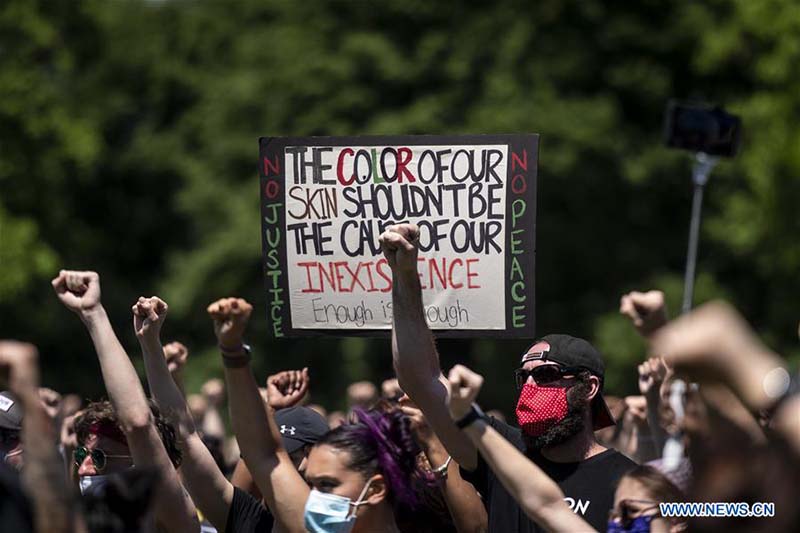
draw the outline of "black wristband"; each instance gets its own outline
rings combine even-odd
[[[227,368],[239,368],[249,365],[251,358],[251,350],[250,346],[246,344],[242,344],[240,350],[242,352],[235,355],[232,354],[236,352],[228,352],[220,346],[222,355],[223,365]]]
[[[473,403],[469,412],[463,417],[459,420],[455,422],[456,426],[460,429],[463,429],[470,425],[479,419],[485,419],[486,416],[477,404]]]

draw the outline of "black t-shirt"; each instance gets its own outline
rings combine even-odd
[[[622,475],[636,466],[634,462],[611,448],[588,459],[577,463],[553,463],[536,452],[527,453],[520,429],[512,427],[490,416],[490,425],[535,463],[560,486],[570,507],[598,531],[606,531],[608,515],[613,506],[613,500],[617,482]],[[464,478],[471,482],[484,499],[488,514],[489,532],[504,533],[532,533],[545,531],[528,517],[508,492],[479,453],[478,464],[474,472],[462,471]]]
[[[271,533],[273,527],[274,519],[268,509],[258,500],[251,495],[235,486],[231,504],[228,513],[225,530],[226,533]]]

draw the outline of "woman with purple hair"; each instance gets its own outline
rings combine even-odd
[[[208,309],[222,354],[228,391],[231,420],[244,460],[274,517],[276,530],[292,532],[400,532],[395,517],[395,508],[414,509],[418,503],[414,486],[424,477],[416,464],[420,449],[413,437],[410,421],[398,410],[386,412],[355,410],[355,420],[330,431],[316,443],[305,460],[296,469],[282,444],[281,434],[294,431],[293,427],[277,426],[272,412],[264,406],[250,364],[250,349],[241,341],[253,306],[247,302],[236,298],[225,298],[211,304]]]
[[[409,422],[400,411],[379,412],[356,409],[356,422],[342,425],[331,431],[320,440],[309,454],[305,475],[312,488],[305,506],[304,520],[307,530],[316,532],[339,531],[399,531],[393,512],[397,505],[412,509],[418,505],[414,484],[422,475],[417,466],[418,447],[413,437]]]

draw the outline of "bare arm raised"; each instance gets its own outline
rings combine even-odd
[[[132,308],[135,332],[144,356],[146,372],[151,391],[158,405],[176,427],[183,443],[184,458],[181,471],[184,482],[194,502],[213,525],[220,531],[224,531],[228,513],[233,497],[233,487],[219,469],[210,453],[197,432],[183,394],[169,368],[170,358],[165,356],[160,337],[160,331],[168,311],[167,303],[156,297],[148,298],[141,297]],[[171,355],[185,362],[188,352],[184,346],[171,343]]]
[[[214,323],[214,331],[223,354],[231,420],[244,460],[264,498],[283,530],[298,533],[304,531],[304,507],[310,491],[305,482],[297,471],[284,447],[272,414],[265,406],[249,363],[250,357],[243,342],[243,336],[253,307],[243,299],[233,298],[224,298],[209,305],[208,311]]]
[[[97,273],[88,271],[63,271],[51,282],[59,298],[66,307],[77,314],[88,329],[96,350],[104,381],[109,397],[115,408],[120,425],[126,437],[134,463],[138,466],[151,466],[160,472],[159,495],[156,499],[156,519],[167,531],[184,532],[195,532],[199,529],[194,506],[183,490],[176,471],[159,436],[145,394],[135,370],[127,354],[119,342],[101,302],[100,280]]]
[[[22,478],[34,507],[34,522],[37,533],[63,533],[86,530],[81,516],[76,516],[74,511],[77,502],[73,500],[73,492],[67,484],[58,452],[54,445],[55,429],[40,400],[38,392],[39,378],[38,351],[33,345],[21,342],[0,340],[0,369],[8,372],[10,389],[23,407],[22,441],[24,445],[25,465],[22,471]]]
[[[474,469],[477,465],[477,453],[473,444],[456,427],[449,415],[446,407],[447,381],[442,374],[433,336],[424,318],[421,289],[417,268],[417,242],[419,230],[415,224],[402,224],[389,227],[379,238],[384,255],[393,271],[393,309],[392,347],[394,367],[401,387],[422,411],[431,426],[455,461],[468,470]]]

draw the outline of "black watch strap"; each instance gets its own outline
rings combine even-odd
[[[469,412],[463,417],[459,420],[455,422],[456,426],[460,429],[463,429],[470,425],[479,419],[484,419],[485,421],[486,416],[477,404],[473,403]]]

